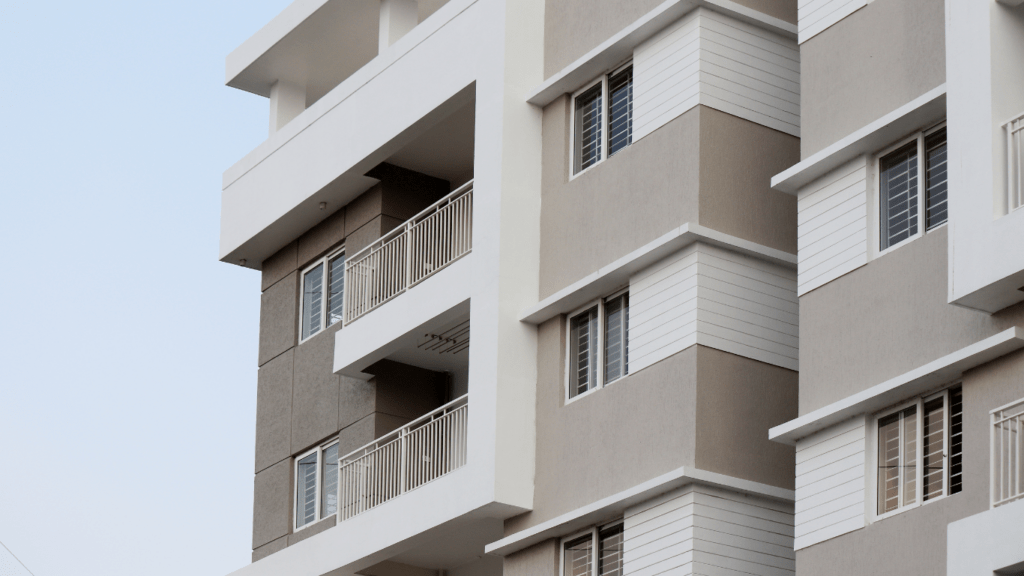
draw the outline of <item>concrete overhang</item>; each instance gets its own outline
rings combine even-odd
[[[895,110],[859,129],[772,178],[772,189],[794,195],[803,187],[857,157],[877,152],[902,137],[940,122],[946,115],[946,85],[942,84]]]
[[[520,321],[532,324],[539,324],[560,314],[570,313],[590,301],[605,295],[620,287],[628,285],[630,276],[687,246],[696,242],[702,242],[794,269],[797,265],[797,256],[770,248],[692,223],[687,223],[648,244],[618,259],[522,311],[519,316]]]
[[[378,55],[378,38],[380,26],[380,0],[295,0],[276,17],[226,57],[226,85],[269,98],[271,86],[279,80],[305,86],[309,106]],[[419,0],[419,19],[421,23],[448,0]]]
[[[549,539],[568,535],[601,522],[621,517],[626,509],[682,486],[698,483],[790,503],[796,499],[794,491],[690,467],[682,467],[638,485],[514,534],[488,545],[485,549],[486,553],[501,556],[505,556]]]
[[[797,25],[770,16],[729,0],[668,0],[657,7],[549,78],[527,96],[527,102],[544,107],[562,94],[573,92],[603,73],[631,58],[634,48],[689,12],[701,7],[706,7],[739,20],[791,39],[797,39]]]
[[[798,440],[855,416],[874,412],[909,398],[923,394],[937,387],[955,382],[968,370],[992,361],[1007,354],[1024,348],[1024,328],[1013,327],[884,382],[769,430],[769,439],[794,446]]]

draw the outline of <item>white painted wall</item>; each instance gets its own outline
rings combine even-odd
[[[701,485],[692,484],[671,491],[651,500],[627,509],[624,515],[623,574],[627,576],[653,576],[657,574],[760,574],[774,576],[789,576],[795,573],[795,555],[793,549],[793,505]]]
[[[803,43],[868,4],[870,0],[799,0],[798,13],[799,43]]]
[[[798,294],[802,295],[839,277],[867,263],[868,249],[868,191],[869,157],[861,156],[809,184],[798,191]]]
[[[634,51],[634,140],[639,140],[698,104],[702,104],[799,137],[799,50],[794,41],[705,8],[693,11],[636,47]]]
[[[1024,69],[1020,65],[1024,42],[1024,12],[995,2],[978,2],[970,0],[947,0],[946,36],[948,139],[949,143],[950,273],[948,287],[948,301],[990,312],[994,312],[1024,299],[1024,293],[1016,290],[1024,284],[1024,250],[1014,249],[1024,245],[1024,210],[1006,214],[1006,147],[1001,124],[1024,111]]]
[[[859,416],[828,428],[797,441],[796,466],[795,549],[798,550],[866,526],[865,483],[867,430],[865,417]]]
[[[947,528],[947,576],[992,576],[997,573],[1009,575],[1019,574],[1024,566],[1024,548],[1021,544],[1024,533],[1024,499],[992,509],[949,524]]]
[[[794,370],[798,369],[798,308],[795,273],[790,269],[704,243],[695,243],[638,272],[630,278],[630,310],[629,343],[630,372],[636,372],[695,344],[704,345]]]

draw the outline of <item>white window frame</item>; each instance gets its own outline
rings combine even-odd
[[[564,393],[566,405],[589,395],[605,387],[622,381],[630,375],[628,361],[623,375],[613,381],[605,382],[604,364],[605,332],[605,302],[629,293],[629,288],[625,287],[609,295],[591,301],[566,316],[565,361]],[[596,385],[586,392],[570,398],[570,385],[572,364],[571,351],[571,333],[572,319],[594,308],[597,307],[597,335],[596,351],[591,360],[596,362],[595,375]],[[627,332],[627,341],[624,346],[623,354],[628,354],[628,330]]]
[[[634,61],[630,60],[604,73],[598,78],[590,82],[572,94],[570,99],[569,148],[569,180],[573,180],[598,166],[608,159],[609,138],[608,126],[610,107],[608,87],[609,78],[616,75],[633,65]],[[600,157],[595,163],[579,172],[575,172],[575,157],[576,141],[575,137],[576,109],[576,99],[599,83],[601,85],[602,111],[601,132],[602,136]]]
[[[329,311],[330,275],[329,264],[331,260],[345,253],[345,245],[329,252],[324,256],[313,261],[300,271],[299,283],[298,332],[299,344],[303,344],[321,334],[328,328],[336,324],[344,326],[344,317],[333,324],[328,323]],[[303,320],[305,291],[304,287],[306,274],[323,263],[322,300],[322,311],[319,330],[306,338],[302,338],[302,324]]]
[[[596,525],[584,530],[579,531],[568,536],[562,538],[559,543],[560,552],[559,559],[559,576],[565,576],[565,546],[568,542],[579,539],[585,536],[589,535],[591,539],[592,550],[591,571],[591,576],[598,576],[599,564],[600,546],[599,533],[604,530],[615,527],[619,525],[624,525],[624,519],[620,519],[611,521]]]
[[[872,201],[873,205],[869,214],[873,236],[870,244],[875,258],[885,255],[929,233],[945,227],[948,223],[948,180],[947,184],[947,220],[927,231],[927,162],[925,140],[934,133],[946,127],[946,120],[942,122],[908,136],[887,147],[874,155],[872,164],[873,172],[870,176],[873,188]],[[917,158],[918,232],[904,240],[885,249],[881,248],[881,233],[882,229],[881,214],[881,161],[884,157],[914,141],[917,143]]]
[[[866,505],[869,512],[869,520],[873,523],[950,497],[949,489],[951,416],[950,411],[950,391],[960,386],[962,390],[962,382],[945,385],[941,390],[928,393],[885,409],[873,415],[870,419],[871,426],[867,438],[869,448],[866,452],[868,473],[871,477],[865,484],[869,487]],[[917,420],[916,427],[918,449],[915,484],[917,488],[917,496],[914,503],[899,506],[894,510],[879,515],[878,510],[878,422],[882,419],[904,410],[916,405]],[[924,404],[938,397],[943,397],[945,423],[943,441],[943,486],[941,494],[924,501],[923,470],[924,455],[923,448]],[[901,485],[900,500],[903,494]]]
[[[323,460],[324,451],[340,442],[340,438],[336,437],[294,457],[293,467],[293,496],[291,506],[293,517],[293,532],[298,532],[336,514],[322,515],[322,508]],[[301,526],[298,525],[298,515],[296,511],[298,501],[299,471],[298,467],[301,460],[313,453],[317,453],[316,486],[316,512],[313,520]]]

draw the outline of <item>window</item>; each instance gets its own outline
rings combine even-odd
[[[937,394],[917,399],[895,410],[882,415],[877,420],[877,514],[881,516],[962,491],[962,388],[956,387]]]
[[[632,142],[633,69],[628,65],[602,77],[575,95],[573,99],[573,165],[572,174],[577,174],[622,150]]]
[[[296,459],[296,495],[295,528],[299,529],[336,513],[338,502],[338,477],[339,445],[337,440],[333,440],[310,451]]]
[[[879,183],[879,213],[880,251],[884,251],[919,235],[922,230],[930,230],[945,223],[948,215],[947,206],[946,129],[941,127],[917,135],[912,140],[881,156],[878,161]],[[918,160],[924,158],[923,166]]]
[[[606,384],[611,383],[628,374],[628,317],[629,307],[628,292],[622,292],[592,304],[570,316],[568,328],[568,399],[572,399]]]
[[[344,282],[345,254],[343,248],[317,261],[303,271],[301,281],[301,300],[300,341],[305,341],[325,328],[343,320]]]
[[[562,576],[621,576],[623,565],[623,524],[619,522],[604,527],[592,529],[563,540]]]

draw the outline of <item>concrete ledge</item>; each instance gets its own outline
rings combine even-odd
[[[520,313],[519,320],[532,324],[539,324],[559,314],[568,313],[592,300],[628,283],[631,275],[688,245],[700,241],[794,269],[798,263],[795,255],[741,239],[697,224],[687,223],[677,229],[611,263],[548,297]]]
[[[700,7],[706,7],[777,34],[793,39],[797,39],[797,28],[794,24],[772,17],[729,0],[668,0],[548,79],[527,96],[527,102],[544,107],[560,95],[572,92],[601,74],[631,58],[635,47],[690,11]]]
[[[1024,567],[1024,499],[980,513],[949,524],[947,528],[947,576],[991,576],[996,573],[1009,575],[1021,573]]]
[[[926,392],[935,387],[955,381],[967,370],[989,362],[1011,352],[1024,348],[1024,328],[1013,327],[906,373],[769,430],[769,439],[794,446],[797,440],[857,415],[873,412],[900,401]]]
[[[551,538],[567,535],[624,512],[628,508],[664,493],[688,484],[699,483],[747,494],[752,494],[786,502],[793,502],[796,496],[793,491],[690,467],[681,467],[671,472],[545,522],[488,545],[485,549],[486,553],[501,556],[505,556]]]
[[[795,195],[804,186],[860,155],[874,153],[902,137],[941,121],[946,116],[946,85],[942,84],[901,107],[861,128],[772,178],[772,189]]]

